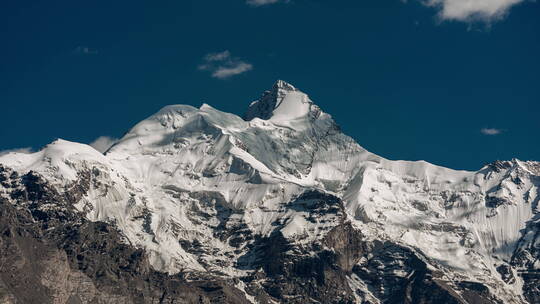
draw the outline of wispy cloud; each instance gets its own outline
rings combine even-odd
[[[246,0],[246,3],[252,6],[261,6],[270,4],[274,4],[280,2],[287,2],[283,0]]]
[[[94,49],[87,46],[79,46],[75,48],[74,53],[78,54],[89,55],[95,55],[99,53],[97,49]]]
[[[204,59],[208,62],[219,61],[223,61],[229,59],[231,56],[230,51],[226,50],[225,51],[216,53],[211,53],[206,55]]]
[[[438,10],[438,17],[442,20],[449,20],[467,22],[475,21],[490,22],[504,18],[508,13],[511,7],[517,4],[524,2],[526,0],[419,0],[423,5],[434,8]],[[401,0],[405,2],[409,1]]]
[[[23,148],[9,149],[0,151],[0,156],[7,155],[5,154],[12,153],[22,153],[26,154],[33,153],[33,149],[30,147],[27,147]]]
[[[102,153],[106,152],[109,148],[117,142],[118,142],[118,139],[107,136],[101,136],[99,137],[89,144],[91,146],[98,151]]]
[[[502,129],[492,128],[482,128],[480,131],[482,134],[492,136],[497,135],[502,133],[503,131]]]
[[[199,70],[207,71],[211,72],[212,77],[222,79],[228,78],[249,71],[253,69],[252,64],[246,62],[238,58],[231,56],[231,54],[228,50],[224,50],[226,51],[220,52],[207,54],[203,59],[204,63],[198,66]]]

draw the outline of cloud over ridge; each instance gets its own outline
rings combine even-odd
[[[89,144],[91,146],[98,151],[102,153],[106,152],[109,148],[117,142],[118,142],[118,139],[107,136],[101,136],[99,137]]]
[[[33,149],[30,147],[27,147],[23,148],[9,149],[0,151],[0,156],[5,155],[9,153],[21,153],[28,154],[33,153]]]

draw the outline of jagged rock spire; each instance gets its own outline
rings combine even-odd
[[[282,80],[277,80],[274,84],[272,88],[273,91],[283,90],[290,91],[297,91],[297,90],[294,86],[287,82]]]

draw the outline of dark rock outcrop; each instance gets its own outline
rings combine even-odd
[[[0,198],[0,302],[5,303],[208,303],[248,303],[243,293],[234,287],[232,282],[215,278],[205,279],[202,275],[199,281],[187,281],[182,274],[169,275],[155,271],[150,267],[144,251],[127,244],[120,232],[112,225],[101,222],[88,222],[70,204],[69,198],[77,195],[78,191],[84,191],[84,187],[70,187],[74,192],[58,193],[36,174],[32,172],[20,177],[7,168],[0,167],[0,175],[4,184],[4,190],[10,193],[10,199],[4,197]],[[15,200],[17,204],[11,204],[11,200]]]

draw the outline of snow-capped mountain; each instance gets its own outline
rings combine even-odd
[[[219,111],[204,103],[200,108],[184,105],[167,106],[135,126],[103,155],[88,145],[59,140],[32,154],[10,153],[0,157],[0,247],[0,263],[14,263],[11,268],[0,267],[0,297],[3,303],[45,303],[27,300],[40,297],[54,303],[317,303],[540,303],[540,227],[538,214],[540,162],[514,160],[494,162],[475,172],[451,170],[424,162],[390,161],[367,151],[342,132],[330,115],[322,111],[308,96],[284,81],[279,81],[248,108],[244,117]],[[29,281],[23,271],[35,271],[35,278]],[[67,279],[60,279],[57,265],[61,265]],[[22,287],[31,283],[41,286],[30,291]]]

